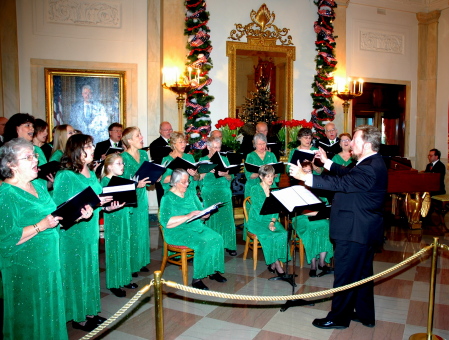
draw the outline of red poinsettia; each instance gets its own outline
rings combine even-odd
[[[232,149],[236,151],[240,143],[235,139],[238,133],[238,129],[244,125],[243,121],[237,118],[232,118],[228,117],[228,118],[218,120],[218,123],[214,126],[222,132],[222,138],[223,144]]]

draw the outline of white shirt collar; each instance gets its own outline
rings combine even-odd
[[[372,154],[370,154],[368,155],[363,157],[358,160],[356,165],[357,165],[364,160],[378,153],[376,152]]]

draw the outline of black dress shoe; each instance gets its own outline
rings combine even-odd
[[[347,325],[339,324],[333,321],[332,321],[325,318],[321,319],[315,319],[312,323],[315,327],[323,329],[344,329],[348,327]]]
[[[269,272],[274,274],[276,272],[275,269],[272,268],[270,264],[269,266],[268,264],[267,269]]]
[[[110,288],[110,291],[117,297],[125,297],[126,295],[126,291],[125,291],[120,288]]]
[[[132,273],[132,277],[135,277],[133,278],[138,277],[138,273],[137,272],[133,272],[135,273]]]
[[[203,280],[199,280],[194,282],[192,280],[192,287],[198,289],[205,290],[209,290],[209,288],[201,281]]]
[[[107,319],[102,317],[98,315],[97,315],[92,318],[97,324],[101,324],[105,322]]]
[[[316,269],[311,269],[309,272],[309,277],[317,277],[317,273]]]
[[[221,283],[226,282],[227,282],[227,279],[220,274],[221,273],[216,272],[215,274],[211,275],[209,275],[209,279],[213,280],[217,280],[216,281]]]
[[[81,325],[80,323],[72,321],[72,326],[74,329],[78,329],[82,330],[86,332],[90,332],[97,328],[98,326],[98,324],[92,319],[94,318],[87,318],[87,320],[84,325]]]
[[[370,321],[361,320],[358,318],[356,313],[353,313],[351,319],[351,320],[355,322],[359,322],[363,325],[367,327],[371,328],[375,327],[375,321],[369,322]]]
[[[131,283],[129,284],[124,286],[125,288],[132,289],[138,288],[138,285],[135,283]]]
[[[236,250],[232,250],[226,249],[226,250],[230,256],[236,256],[237,254]]]
[[[140,270],[140,272],[149,272],[150,271],[147,267],[143,266]]]

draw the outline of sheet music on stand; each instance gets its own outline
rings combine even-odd
[[[320,211],[325,205],[323,201],[316,196],[309,190],[305,186],[297,185],[270,192],[270,197],[267,197],[261,209],[260,214],[264,215],[278,213],[281,211],[286,211],[289,213],[300,210],[311,210]]]
[[[193,221],[211,213],[219,209],[217,208],[225,203],[221,202],[217,202],[219,203],[214,204],[203,210],[198,214],[192,217],[185,222],[188,223],[189,223]]]

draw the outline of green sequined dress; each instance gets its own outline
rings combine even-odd
[[[82,220],[67,230],[60,230],[60,246],[63,286],[65,294],[66,316],[67,321],[72,320],[79,322],[85,321],[87,315],[95,315],[101,311],[100,298],[99,261],[98,251],[99,243],[99,208],[95,208],[91,218],[87,220]],[[58,206],[90,185],[96,194],[100,194],[102,190],[101,186],[96,177],[94,172],[91,170],[89,179],[82,174],[69,170],[61,170],[55,176],[53,199]]]
[[[164,181],[167,176],[171,176],[173,170],[167,168],[167,171],[163,174],[160,182],[165,192],[170,191],[171,187],[169,183],[164,183]],[[189,175],[189,183],[190,183],[187,190],[196,193],[196,188],[199,182],[195,180],[194,177]],[[195,163],[194,157],[192,155],[184,153],[182,157],[184,159],[190,162]],[[170,155],[166,155],[168,156],[164,157],[161,164],[167,163],[171,162],[174,158]]]
[[[294,229],[303,242],[306,255],[307,264],[310,264],[313,258],[319,259],[320,252],[327,252],[325,260],[328,264],[333,255],[333,247],[329,235],[329,220],[325,219],[313,221],[309,221],[308,216],[302,215],[292,218],[292,225]],[[289,155],[289,163],[295,150],[294,148]],[[310,150],[317,150],[319,149],[312,146]],[[313,171],[313,174],[319,175],[317,172]],[[289,167],[287,167],[287,174],[289,170]]]
[[[139,272],[141,268],[150,263],[150,241],[149,222],[148,197],[146,187],[136,189],[138,206],[129,208],[130,216],[130,250],[131,268],[132,272]],[[125,164],[123,177],[128,179],[133,177],[144,161],[148,161],[148,156],[146,152],[142,150],[139,150],[139,154],[140,158],[138,163],[128,152],[123,152],[121,155]]]
[[[337,164],[341,165],[346,166],[350,165],[353,161],[353,160],[351,157],[350,159],[346,161],[338,154],[336,154],[331,160]]]
[[[286,262],[287,250],[287,232],[284,228],[281,223],[277,222],[275,224],[275,231],[271,231],[269,228],[270,221],[275,218],[278,219],[279,214],[260,215],[260,211],[266,198],[265,192],[260,184],[252,187],[250,197],[251,195],[251,202],[248,222],[247,223],[247,227],[250,232],[256,234],[262,246],[266,264],[269,265],[277,261]]]
[[[223,177],[216,178],[213,173],[207,173],[200,182],[201,196],[205,207],[208,207],[218,202],[223,202],[224,204],[214,213],[206,220],[205,224],[213,230],[220,234],[223,238],[224,244],[224,248],[231,250],[236,250],[236,232],[232,201],[232,192],[230,186],[230,181]],[[229,162],[225,156],[223,159],[226,165],[229,166]],[[208,155],[199,160],[209,160]]]
[[[39,199],[17,187],[4,182],[0,187],[0,205],[2,213],[0,215],[0,267],[2,271],[4,295],[4,316],[3,339],[67,339],[67,334],[64,305],[64,296],[61,275],[58,228],[46,229],[20,245],[16,244],[21,238],[24,227],[38,223],[49,214],[55,210],[56,206],[44,186],[33,180],[32,184],[35,188]]]
[[[104,211],[104,228],[105,250],[106,274],[106,288],[118,288],[123,286],[129,284],[132,278],[131,264],[130,259],[130,216],[129,207],[124,207],[111,212]],[[101,185],[104,187],[108,185],[111,179],[105,176],[101,181]]]
[[[200,219],[195,220],[189,223],[185,223],[173,228],[166,228],[167,224],[171,217],[177,216],[186,215],[195,210],[202,210],[203,208],[196,194],[192,193],[187,190],[184,198],[178,196],[170,191],[166,192],[162,198],[159,215],[159,221],[163,228],[165,241],[169,244],[186,246],[194,250],[195,254],[193,260],[193,279],[201,279],[218,271],[224,274],[224,263],[223,238],[216,232],[205,226]]]
[[[276,163],[277,161],[276,156],[271,152],[267,151],[263,160],[259,156],[259,155],[254,151],[247,155],[245,162],[259,166],[271,163]],[[247,180],[245,187],[245,198],[250,196],[251,190],[253,186],[260,184],[260,180],[259,177],[252,179],[249,177],[254,173],[246,171],[245,167],[245,176]],[[273,188],[277,187],[277,183],[279,182],[280,176],[276,176],[272,186]]]
[[[62,150],[56,150],[51,156],[49,160],[50,161],[56,161],[60,162],[63,155],[63,154]]]

